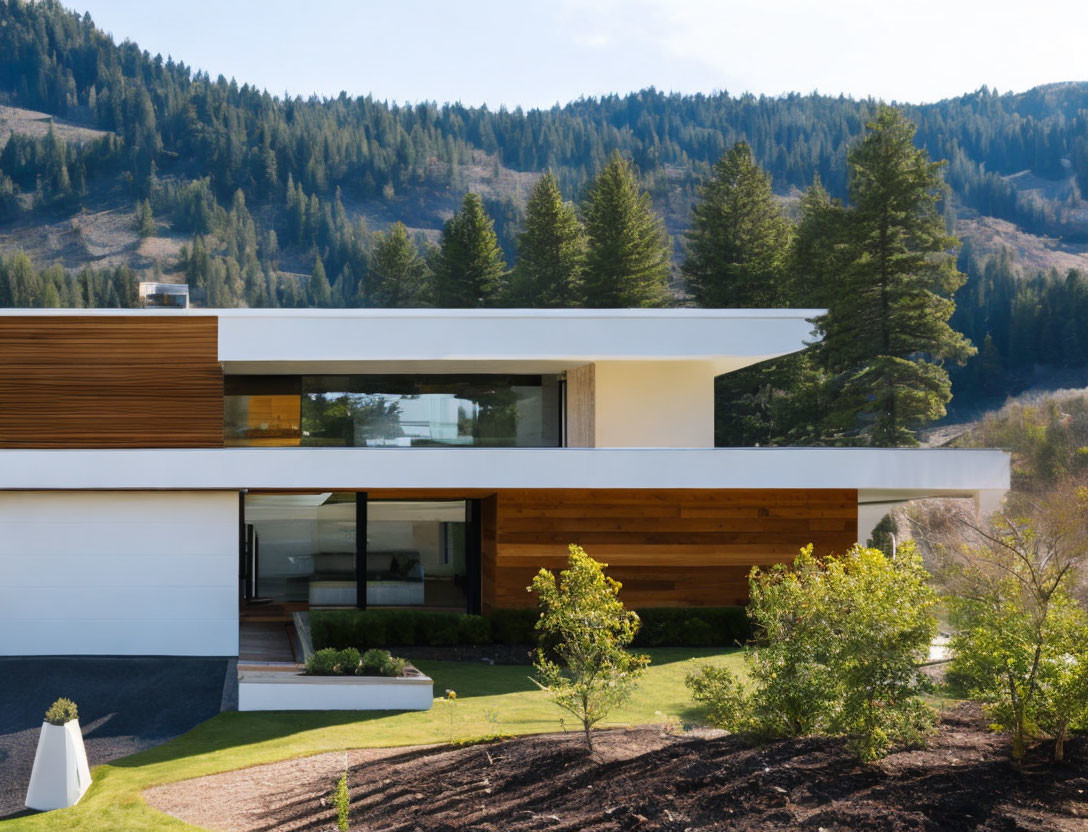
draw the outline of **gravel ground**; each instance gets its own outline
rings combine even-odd
[[[224,682],[234,665],[226,659],[118,657],[0,658],[0,819],[24,812],[24,801],[44,711],[57,697],[66,696],[76,702],[91,767],[157,745],[186,731],[219,712],[224,699]]]

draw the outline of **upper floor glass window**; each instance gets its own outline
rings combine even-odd
[[[392,447],[449,446],[508,447],[554,447],[561,444],[561,392],[559,376],[471,375],[325,375],[317,376],[228,376],[225,380],[225,437],[227,445],[265,446]]]

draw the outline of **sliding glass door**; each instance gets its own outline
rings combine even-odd
[[[247,494],[243,502],[245,530],[242,557],[247,599],[304,604],[311,606],[401,607],[474,612],[480,608],[480,537],[477,501],[463,499],[373,500],[364,492]]]

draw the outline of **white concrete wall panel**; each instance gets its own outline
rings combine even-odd
[[[706,361],[671,362],[655,361],[605,361],[595,363],[594,416],[594,443],[596,447],[612,447],[653,448],[657,447],[714,448],[714,364]]]
[[[237,573],[238,496],[231,492],[39,492],[0,492],[0,655],[237,655],[238,629]]]

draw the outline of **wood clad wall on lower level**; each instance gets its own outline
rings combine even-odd
[[[752,566],[791,561],[801,546],[812,543],[818,553],[843,552],[857,540],[857,491],[840,489],[792,490],[567,490],[509,490],[498,492],[485,512],[493,511],[495,542],[483,541],[484,610],[531,605],[533,598],[525,589],[539,568],[560,569],[565,565],[568,543],[581,544],[592,557],[609,564],[608,573],[623,584],[621,597],[629,607],[664,606],[713,606],[743,603],[747,601],[747,574]]]
[[[0,448],[30,448],[220,447],[223,443],[223,373],[218,362],[217,319],[212,316],[123,315],[51,316],[0,316]]]

